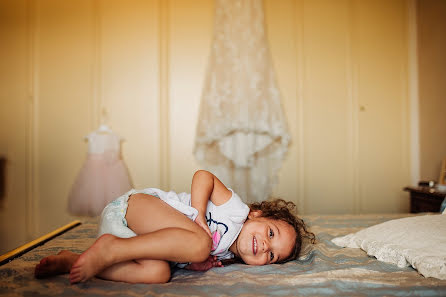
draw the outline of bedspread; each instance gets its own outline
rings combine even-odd
[[[151,296],[159,295],[170,296],[381,296],[446,296],[446,281],[423,277],[410,267],[402,268],[379,261],[359,249],[340,248],[329,241],[334,237],[354,232],[366,227],[392,219],[410,216],[410,214],[386,214],[384,215],[336,215],[304,216],[305,220],[317,237],[317,243],[313,246],[305,249],[305,253],[300,259],[283,264],[260,266],[252,266],[236,264],[221,268],[214,268],[206,272],[196,272],[179,269],[174,271],[170,283],[160,285],[130,284],[102,280],[95,278],[85,283],[70,285],[68,275],[57,276],[45,279],[35,279],[33,275],[34,267],[41,258],[65,249],[80,253],[91,245],[96,236],[96,224],[94,220],[87,220],[83,224],[6,264],[0,266],[0,295],[19,296]]]

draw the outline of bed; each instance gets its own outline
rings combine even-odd
[[[410,214],[386,214],[384,215],[320,215],[304,216],[305,220],[317,237],[317,243],[310,248],[305,248],[305,255],[298,260],[283,264],[258,267],[236,264],[221,268],[214,268],[206,272],[196,272],[184,270],[175,270],[169,283],[160,285],[130,284],[93,279],[85,283],[70,285],[67,274],[46,279],[35,279],[33,275],[34,266],[41,258],[65,249],[80,253],[96,239],[96,221],[92,219],[84,221],[78,226],[29,251],[0,267],[0,295],[17,296],[150,296],[158,295],[177,296],[350,296],[446,296],[446,280],[424,277],[411,267],[400,268],[392,264],[387,264],[369,256],[362,249],[340,248],[330,240],[385,221],[414,215]]]

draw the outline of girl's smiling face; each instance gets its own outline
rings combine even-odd
[[[241,231],[235,242],[230,246],[230,251],[243,260],[246,264],[253,265],[258,265],[273,264],[287,259],[291,254],[294,248],[296,237],[296,233],[293,227],[284,221],[280,220],[274,220],[270,218],[260,217],[258,212],[250,212],[248,219],[243,226]]]

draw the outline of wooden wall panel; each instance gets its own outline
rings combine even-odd
[[[101,1],[99,10],[101,22],[100,23],[100,79],[97,86],[101,89],[99,101],[101,102],[104,119],[124,140],[122,144],[123,158],[129,169],[135,188],[143,188],[149,185],[156,187],[160,185],[160,149],[160,134],[159,71],[159,13],[157,1],[128,0],[116,0],[112,1]]]
[[[407,71],[408,67],[407,16],[407,3],[399,1],[384,2],[374,1],[281,1],[280,5],[275,2],[266,1],[267,26],[269,30],[272,51],[278,70],[278,76],[292,136],[292,145],[281,172],[281,178],[276,193],[292,197],[287,199],[295,201],[304,212],[317,213],[323,212],[330,213],[392,211],[403,211],[407,209],[407,201],[401,189],[402,185],[410,183],[409,146]],[[386,166],[391,169],[389,176],[383,173]],[[289,22],[293,22],[294,32],[290,32]],[[390,145],[381,145],[384,140]],[[376,106],[369,111],[370,104]],[[294,82],[287,85],[287,79]]]
[[[28,7],[26,1],[9,0],[0,2],[0,45],[0,70],[0,118],[0,156],[6,159],[5,173],[4,195],[0,200],[0,254],[16,247],[28,238],[27,229],[29,222],[27,218],[26,208],[28,203],[27,196],[27,184],[26,175],[27,169],[26,157],[28,150],[26,133],[28,106],[30,99],[28,85],[29,71],[27,63],[29,33],[28,22]]]
[[[349,24],[348,19],[348,1],[307,1],[304,8],[305,21],[304,28],[305,73],[304,88],[304,127],[305,161],[306,203],[308,212],[324,212],[341,213],[353,211],[353,196],[351,192],[351,167],[350,128],[352,124],[350,120],[349,108],[350,100],[347,85],[347,73]]]
[[[427,1],[417,0],[416,4],[418,27],[418,39],[419,89],[419,113],[420,117],[419,126],[420,135],[419,139],[420,153],[420,180],[439,180],[441,165],[441,161],[446,158],[446,139],[445,135],[446,119],[446,101],[445,97],[446,89],[445,79],[446,75],[446,36],[446,1]]]
[[[213,22],[213,2],[208,0],[195,1],[193,6],[190,1],[180,0],[171,0],[169,10],[169,117],[170,121],[169,134],[170,152],[169,163],[170,188],[179,191],[190,192],[190,186],[192,175],[199,165],[193,156],[193,147],[202,89],[209,57],[214,23]]]
[[[405,6],[405,1],[375,1],[365,2],[359,1],[355,7],[356,23],[356,44],[359,67],[358,78],[358,90],[359,102],[361,110],[359,120],[360,166],[361,211],[366,212],[387,212],[408,211],[408,205],[401,187],[410,183],[410,171],[407,112],[407,63],[408,59],[407,52]],[[380,26],[375,25],[378,19]]]
[[[304,211],[305,207],[303,189],[304,191],[303,174],[302,170],[303,166],[302,115],[301,111],[303,101],[302,90],[303,71],[302,58],[302,27],[303,23],[301,7],[302,7],[302,1],[277,1],[271,0],[265,2],[265,18],[266,30],[273,64],[282,98],[282,106],[287,120],[289,132],[291,137],[291,144],[287,153],[281,169],[279,173],[279,184],[274,188],[273,196],[296,202],[300,211]]]
[[[36,82],[35,91],[36,101],[34,125],[35,137],[35,162],[37,171],[33,174],[38,184],[32,193],[38,204],[37,210],[38,216],[36,223],[38,227],[38,235],[56,228],[70,220],[66,210],[68,192],[85,158],[86,146],[83,138],[92,126],[90,108],[92,75],[91,66],[93,59],[91,42],[92,31],[91,20],[92,16],[91,1],[68,1],[47,0],[38,2],[35,8],[37,33],[36,33],[34,71],[33,75]]]

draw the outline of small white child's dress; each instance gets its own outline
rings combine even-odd
[[[68,209],[71,214],[94,216],[100,215],[105,206],[111,201],[131,189],[132,187],[128,171],[120,155],[120,143],[121,139],[115,134],[110,131],[104,133],[104,129],[90,133],[86,138],[88,139],[88,152],[86,160],[75,181],[69,194],[68,203]]]

